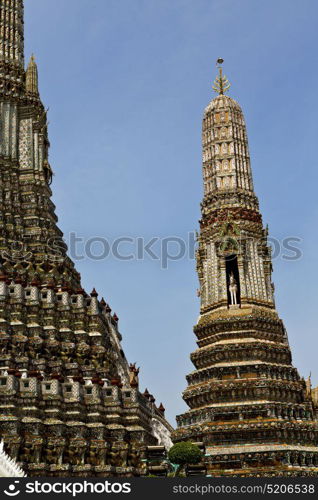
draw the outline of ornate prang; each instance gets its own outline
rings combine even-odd
[[[203,120],[203,165],[204,193],[200,234],[198,238],[197,267],[200,285],[199,295],[201,302],[200,318],[194,329],[198,347],[190,357],[196,369],[187,376],[188,387],[182,395],[190,410],[177,417],[178,427],[174,434],[174,441],[203,442],[206,448],[207,473],[213,476],[309,476],[318,474],[318,388],[312,390],[310,379],[305,382],[293,365],[286,330],[276,311],[273,293],[271,252],[267,242],[268,228],[264,228],[257,198],[254,192],[244,117],[239,104],[224,94],[227,87],[221,67],[215,90],[220,93],[205,109]]]
[[[32,94],[38,95],[38,71],[34,56],[35,55],[32,55],[28,66],[26,72],[26,91]]]

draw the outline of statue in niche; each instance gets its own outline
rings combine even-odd
[[[129,375],[129,380],[131,387],[138,387],[139,383],[139,379],[138,375],[139,375],[140,368],[136,368],[136,363],[129,365],[130,374]]]
[[[45,159],[43,163],[43,168],[44,174],[46,181],[48,184],[49,186],[52,182],[53,174],[53,172],[49,163],[48,160]]]
[[[61,464],[62,462],[62,456],[63,446],[57,446],[53,443],[47,443],[46,447],[44,447],[43,452],[44,456],[43,460],[44,460],[49,464]]]
[[[234,274],[232,273],[230,274],[229,291],[230,293],[231,305],[237,305],[237,294],[238,288],[237,283],[234,277]]]
[[[140,450],[132,447],[131,445],[131,447],[128,456],[128,466],[132,467],[137,468],[140,466]]]

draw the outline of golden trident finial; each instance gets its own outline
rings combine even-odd
[[[219,69],[219,76],[216,78],[212,87],[214,91],[218,93],[220,95],[222,95],[228,91],[231,85],[230,84],[225,75],[223,77],[222,69],[222,65],[224,61],[222,58],[218,58],[216,63]]]

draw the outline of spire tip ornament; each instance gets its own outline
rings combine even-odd
[[[222,65],[224,61],[222,58],[218,58],[216,64],[218,66],[219,72],[219,76],[217,77],[216,78],[212,87],[213,90],[220,95],[222,95],[226,93],[229,89],[231,85],[225,75],[223,75],[222,69]]]

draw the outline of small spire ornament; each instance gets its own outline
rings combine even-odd
[[[26,71],[26,90],[31,93],[33,94],[37,94],[37,96],[39,92],[38,89],[38,73],[37,64],[36,64],[34,55],[32,54],[31,58]]]
[[[220,95],[222,95],[226,93],[229,89],[231,85],[230,84],[225,75],[223,75],[222,69],[222,65],[224,61],[222,58],[218,58],[216,63],[219,69],[219,76],[216,78],[212,87],[214,91]]]

